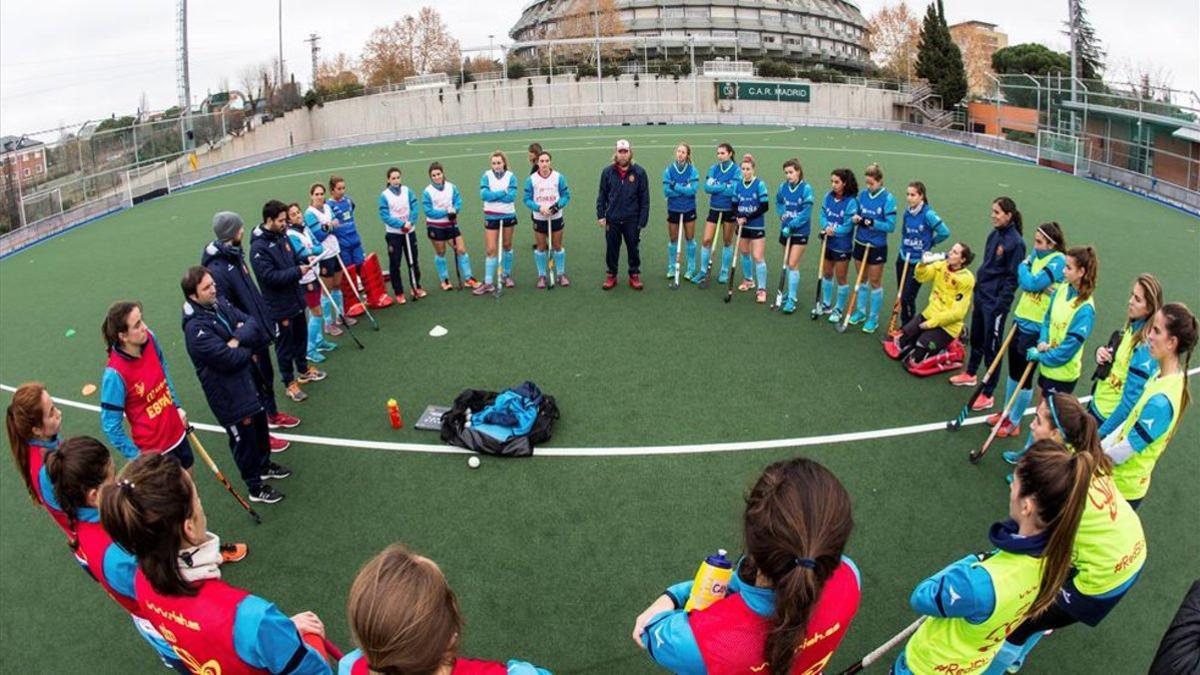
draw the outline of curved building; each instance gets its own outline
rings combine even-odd
[[[809,66],[835,68],[839,70],[862,71],[869,66],[869,55],[863,44],[867,23],[857,6],[843,0],[610,0],[627,35],[685,37],[689,35],[736,38],[741,59],[775,58]],[[517,42],[562,36],[565,16],[590,12],[599,0],[533,0],[524,7],[520,18],[508,33]],[[734,50],[717,48],[716,53],[724,56]]]

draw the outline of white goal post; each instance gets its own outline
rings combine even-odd
[[[167,162],[162,161],[150,164],[125,171],[126,206],[131,206],[170,193],[170,186]]]
[[[1087,166],[1086,139],[1073,135],[1044,130],[1038,130],[1037,135],[1037,164],[1047,166],[1076,175],[1086,172]]]
[[[23,225],[29,225],[62,214],[63,208],[61,189],[55,188],[24,195],[21,199],[21,217]]]

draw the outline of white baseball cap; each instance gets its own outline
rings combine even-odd
[[[630,150],[631,147],[629,141],[625,139],[621,139],[616,142],[615,149],[618,150]]]

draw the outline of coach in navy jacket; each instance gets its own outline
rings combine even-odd
[[[261,485],[261,473],[270,456],[264,407],[259,396],[252,356],[256,350],[268,344],[267,335],[254,318],[240,311],[216,292],[211,275],[204,267],[189,268],[181,284],[186,299],[183,308],[182,323],[186,347],[210,408],[220,424],[226,429],[234,456],[247,487],[253,491]]]
[[[202,254],[201,263],[213,276],[218,294],[241,312],[253,317],[272,342],[276,338],[275,328],[258,287],[254,283],[243,259],[242,248],[244,225],[240,216],[232,212],[217,212],[213,218],[213,231],[216,239],[206,246]],[[256,351],[254,363],[259,372],[260,395],[269,418],[276,418],[278,411],[273,387],[274,375],[268,342]]]
[[[251,236],[250,261],[261,290],[264,304],[276,334],[276,351],[282,379],[291,396],[296,375],[307,372],[307,340],[304,297],[299,281],[309,268],[307,261],[300,259],[287,234],[287,205],[272,199],[263,206],[263,224],[254,229]]]
[[[633,162],[633,153],[628,140],[617,140],[612,164],[608,165],[601,173],[596,210],[598,224],[606,230],[606,257],[607,277],[603,286],[606,291],[616,284],[621,242],[623,239],[629,255],[628,267],[631,287],[639,290],[643,287],[640,278],[640,232],[647,224],[649,216],[649,184],[645,170]]]

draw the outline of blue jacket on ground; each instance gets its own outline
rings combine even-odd
[[[1062,282],[1064,278],[1063,273],[1065,266],[1065,256],[1060,256],[1052,260],[1036,275],[1032,273],[1032,262],[1034,258],[1041,258],[1056,252],[1052,250],[1040,251],[1035,249],[1033,256],[1025,259],[1017,268],[1018,280],[1018,288],[1023,291],[1031,293],[1039,293],[1051,285]],[[1041,325],[1019,317],[1014,317],[1015,321],[1022,332],[1030,335],[1040,332]]]
[[[806,237],[810,236],[812,211],[815,200],[813,189],[806,181],[802,180],[794,185],[785,181],[778,187],[775,198],[776,204],[781,220],[781,231],[786,230],[789,235]]]
[[[253,353],[267,344],[266,335],[255,319],[243,313],[219,295],[216,305],[209,309],[187,298],[183,308],[183,329],[186,347],[211,410],[221,424],[227,426],[263,410],[251,360]],[[239,340],[239,347],[229,347],[227,343],[234,336]]]
[[[1072,360],[1078,351],[1082,349],[1094,326],[1095,316],[1094,306],[1089,303],[1079,308],[1072,319],[1065,337],[1061,343],[1052,347],[1041,354],[1040,363],[1048,367],[1056,367],[1064,365]],[[1055,302],[1073,302],[1079,293],[1069,284],[1063,284],[1056,290],[1050,306]],[[1051,311],[1047,311],[1040,329],[1039,343],[1048,343],[1051,323]]]
[[[857,197],[858,207],[858,214],[862,219],[856,230],[855,239],[858,244],[869,244],[873,247],[882,247],[887,245],[887,234],[895,230],[897,211],[897,205],[894,197],[885,187],[881,187],[874,194],[864,188]]]
[[[539,389],[529,381],[521,385],[501,392],[491,404],[471,417],[472,427],[476,430],[503,442],[515,436],[528,434],[536,420],[543,397]]]
[[[902,213],[901,245],[899,258],[914,265],[919,263],[923,254],[939,243],[949,238],[950,230],[933,208],[923,201],[921,205],[916,211],[906,208]]]
[[[612,223],[635,223],[640,230],[648,224],[650,206],[649,193],[649,184],[646,172],[640,165],[632,162],[628,165],[624,179],[621,177],[615,163],[611,163],[602,170],[599,183],[599,188],[596,205],[596,217],[606,219]]]
[[[754,177],[750,182],[739,181],[735,188],[733,203],[737,211],[739,217],[746,219],[744,229],[765,230],[765,214],[769,209],[770,197],[767,185],[759,177]]]
[[[673,162],[665,168],[662,175],[664,195],[667,200],[667,210],[675,212],[688,212],[696,210],[696,194],[699,184],[699,173],[693,164],[687,163],[681,166],[677,162]]]
[[[274,324],[266,308],[260,291],[251,279],[249,271],[243,258],[241,246],[234,246],[226,242],[214,241],[207,245],[202,254],[201,263],[212,275],[217,288],[218,295],[224,298],[237,310],[254,318],[260,327],[271,340],[275,339]]]
[[[718,163],[711,166],[706,175],[704,186],[704,191],[710,195],[710,209],[718,211],[732,211],[732,203],[735,186],[740,180],[740,169],[738,164],[731,160],[726,163]]]
[[[1026,247],[1021,234],[1012,222],[1002,227],[993,227],[986,240],[982,262],[975,274],[976,278],[975,292],[973,297],[976,307],[986,310],[1001,309],[1007,310],[1012,305],[1018,282],[1018,268],[1026,256]]]
[[[349,196],[345,195],[341,200],[327,199],[326,203],[332,212],[335,220],[335,225],[332,230],[339,243],[340,247],[349,248],[361,245],[361,238],[357,230],[354,213],[356,206]]]
[[[822,231],[827,227],[832,225],[834,229],[826,245],[828,251],[843,252],[850,252],[853,248],[852,234],[854,229],[852,217],[859,212],[856,198],[852,196],[845,196],[841,199],[836,199],[831,191],[826,193],[819,216],[819,223]]]
[[[250,258],[262,295],[269,318],[277,322],[304,312],[306,305],[299,281],[302,275],[299,266],[304,262],[293,247],[287,232],[274,232],[259,225],[252,231]]]
[[[127,459],[132,460],[140,454],[140,450],[128,435],[124,426],[124,415],[126,395],[126,387],[122,377],[114,368],[106,367],[101,379],[100,392],[100,417],[102,429],[108,441]],[[173,385],[166,360],[157,337],[151,330],[149,332],[171,396],[177,407],[181,407],[180,400]],[[113,346],[118,355],[126,359],[133,359],[127,354],[120,351],[119,347]]]

